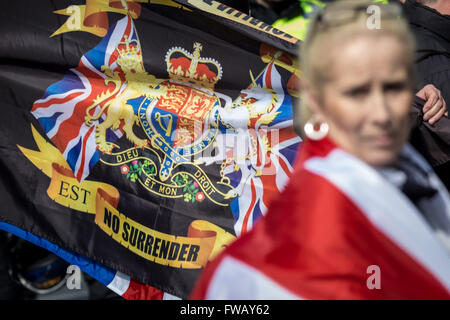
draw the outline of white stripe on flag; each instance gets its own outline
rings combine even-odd
[[[291,300],[302,299],[300,297],[279,284],[258,270],[232,257],[226,256],[221,262],[212,278],[206,294],[206,299],[213,300]],[[239,276],[239,281],[235,281],[237,276]]]
[[[51,140],[57,133],[62,122],[72,117],[75,106],[80,102],[84,101],[91,93],[91,86],[89,80],[81,73],[73,69],[72,71],[80,78],[82,82],[86,89],[84,93],[76,98],[68,101],[62,104],[56,104],[57,108],[54,109],[66,111],[60,116],[58,118],[53,128],[48,132],[47,131],[47,135]],[[50,108],[54,106],[48,107]]]
[[[117,271],[113,279],[107,286],[108,288],[117,294],[121,296],[128,290],[130,282],[130,277],[127,275],[121,272]]]
[[[115,51],[118,44],[122,39],[126,29],[128,22],[129,17],[127,16],[117,22],[117,24],[113,31],[109,40],[107,46],[105,54],[104,64],[103,65],[113,67],[109,65],[109,61],[111,56],[114,52]]]
[[[163,297],[162,301],[163,300],[180,300],[182,299],[178,297],[164,292]]]
[[[406,252],[410,254],[416,261],[426,267],[450,292],[450,257],[435,235],[433,231],[422,215],[401,191],[381,177],[376,171],[366,164],[341,150],[334,150],[325,158],[316,157],[305,162],[304,167],[308,170],[326,179],[336,186],[356,204],[369,221]],[[349,177],[362,177],[358,180],[349,179]],[[414,153],[411,158],[418,157]]]
[[[40,99],[35,101],[34,104],[42,104],[49,101],[51,99],[62,99],[74,93],[82,92],[86,89],[82,88],[84,89],[75,89],[61,93],[57,94],[52,94],[48,96],[44,99]],[[71,70],[72,72],[72,69]]]

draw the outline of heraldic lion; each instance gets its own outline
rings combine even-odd
[[[158,98],[166,93],[166,87],[158,85],[163,81],[147,73],[144,68],[142,58],[137,48],[131,47],[127,38],[125,36],[126,49],[122,50],[118,48],[119,56],[117,62],[122,72],[118,71],[112,72],[108,66],[102,66],[101,69],[108,77],[104,81],[106,85],[112,82],[115,86],[113,91],[100,94],[86,110],[85,121],[86,125],[90,126],[94,120],[98,120],[104,112],[106,116],[103,122],[96,125],[96,142],[99,150],[104,153],[112,153],[113,148],[118,148],[117,145],[106,140],[106,131],[110,128],[116,130],[120,127],[122,119],[124,124],[122,128],[128,140],[132,142],[136,147],[143,148],[147,145],[147,140],[138,138],[133,131],[133,124],[140,125],[139,117],[136,115],[132,106],[128,104],[129,100],[141,97],[150,98]],[[102,108],[95,115],[90,112],[98,106]],[[125,81],[122,80],[121,75],[125,77]]]

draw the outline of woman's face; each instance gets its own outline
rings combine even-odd
[[[316,113],[329,124],[329,137],[343,149],[359,158],[372,166],[386,166],[394,163],[408,137],[409,130],[408,116],[413,96],[410,76],[405,61],[405,52],[403,44],[393,36],[385,35],[374,37],[358,37],[341,45],[333,50],[330,72],[330,80],[324,85],[321,96],[317,102]]]

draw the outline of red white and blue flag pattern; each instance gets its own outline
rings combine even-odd
[[[234,300],[257,299],[269,300],[282,299],[336,299],[340,300],[357,299],[450,299],[450,264],[448,227],[450,220],[450,197],[443,184],[417,152],[408,146],[404,148],[402,155],[429,174],[427,178],[437,191],[436,196],[421,199],[421,211],[413,205],[403,192],[381,176],[375,169],[339,148],[327,138],[320,141],[307,140],[302,144],[292,177],[281,196],[272,202],[268,214],[249,232],[243,235],[228,247],[211,263],[207,266],[191,296],[192,299]]]
[[[99,160],[99,152],[96,147],[95,125],[102,122],[106,115],[107,111],[89,127],[84,121],[87,108],[91,105],[96,97],[105,91],[106,86],[104,82],[106,76],[101,70],[103,65],[107,66],[113,71],[121,71],[116,62],[118,57],[116,47],[127,37],[132,40],[138,40],[130,17],[125,17],[112,26],[99,45],[83,55],[78,66],[68,71],[63,79],[49,87],[43,97],[34,103],[32,113],[38,120],[48,136],[61,152],[78,180],[82,181],[87,177],[94,166]],[[253,121],[249,134],[266,136],[271,145],[271,153],[265,153],[259,142],[253,161],[263,171],[260,176],[251,175],[246,179],[242,179],[242,170],[233,171],[233,165],[226,166],[225,173],[236,186],[240,183],[242,192],[230,205],[235,221],[235,231],[237,235],[250,230],[253,224],[266,212],[268,204],[281,191],[291,175],[294,158],[301,140],[292,129],[292,98],[288,93],[285,84],[274,63],[272,61],[254,81],[260,87],[272,90],[276,93],[277,102],[271,113],[279,112],[270,125],[260,126]],[[107,140],[115,143],[123,134],[121,128],[114,130],[110,127],[107,131]],[[120,91],[108,99],[113,99],[125,89],[125,83]],[[99,104],[95,112],[101,107]]]
[[[106,115],[104,114],[90,126],[85,124],[86,109],[93,103],[94,99],[107,89],[104,81],[106,76],[101,70],[103,65],[108,66],[112,72],[120,71],[117,61],[118,55],[116,48],[127,37],[131,40],[138,40],[130,17],[125,17],[112,26],[107,34],[97,46],[82,56],[79,65],[75,68],[69,70],[62,80],[48,87],[43,97],[34,103],[32,113],[37,119],[48,136],[60,151],[73,171],[75,176],[79,181],[83,181],[100,158],[96,147],[95,132],[95,125],[102,122]],[[121,272],[114,270],[92,260],[66,250],[46,240],[8,224],[3,223],[2,228],[59,255],[67,261],[77,266],[116,293],[127,299],[152,299],[168,299],[177,298],[146,284],[138,282]],[[115,142],[124,134],[120,127],[116,131],[111,128],[107,130],[107,141]],[[111,100],[125,89],[126,83],[116,94],[110,97]],[[96,113],[101,106],[97,106]]]
[[[112,71],[120,71],[117,61],[118,55],[116,48],[126,35],[131,40],[137,39],[130,16],[118,21],[116,25],[112,26],[107,34],[97,46],[83,55],[78,66],[68,71],[62,80],[50,86],[42,98],[36,101],[33,106],[32,113],[37,119],[48,136],[60,151],[73,171],[78,181],[83,181],[89,174],[94,165],[99,161],[99,152],[96,147],[95,126],[102,122],[108,111],[98,120],[93,121],[93,125],[85,125],[86,110],[94,101],[97,96],[106,91],[107,86],[105,82],[106,76],[101,70],[102,66],[107,66]],[[120,128],[115,131],[111,128],[107,130],[107,141],[116,142],[123,134]],[[126,83],[118,92],[109,99],[113,99],[125,89]],[[101,106],[97,106],[96,112]]]
[[[39,122],[47,135],[63,155],[78,181],[83,181],[88,177],[92,169],[101,158],[97,149],[95,127],[105,119],[107,111],[90,125],[85,124],[86,110],[100,94],[113,89],[104,82],[107,77],[101,68],[106,65],[112,72],[121,70],[117,63],[118,54],[116,48],[126,37],[130,40],[138,40],[131,18],[127,16],[111,27],[107,34],[97,46],[83,55],[78,66],[69,70],[62,80],[48,87],[43,97],[35,102],[32,109],[32,114]],[[301,141],[292,129],[292,98],[288,93],[286,86],[274,62],[270,62],[255,80],[257,88],[263,88],[273,92],[276,99],[270,113],[277,114],[270,123],[262,125],[254,120],[249,123],[249,134],[253,140],[257,142],[249,161],[247,170],[253,165],[253,172],[243,179],[243,170],[234,170],[232,164],[225,164],[224,172],[234,187],[241,190],[236,199],[231,202],[230,206],[234,219],[235,232],[238,236],[250,230],[258,219],[265,214],[270,203],[274,197],[278,196],[290,178],[296,153]],[[26,239],[55,253],[71,263],[79,266],[82,270],[96,279],[118,294],[128,299],[169,299],[178,298],[146,284],[135,281],[127,275],[112,269],[92,260],[64,249],[44,239],[3,222],[1,228]],[[123,131],[120,126],[117,130],[107,129],[107,140],[113,143],[122,137]],[[126,83],[124,80],[122,86],[118,92],[103,102],[113,99],[125,89]],[[263,141],[267,142],[271,149],[268,153],[263,145]],[[102,105],[98,105],[93,113],[98,113]],[[252,87],[240,93],[252,91]],[[261,174],[254,174],[259,170]]]
[[[251,174],[247,179],[242,179],[242,168],[237,172],[233,170],[233,165],[227,165],[225,169],[226,176],[232,181],[238,181],[243,184],[241,188],[242,192],[230,205],[235,221],[235,235],[240,235],[248,231],[259,218],[265,214],[272,199],[280,194],[290,177],[293,170],[293,164],[301,139],[293,130],[292,98],[287,91],[286,86],[274,63],[272,61],[255,80],[258,87],[268,89],[276,94],[276,102],[273,109],[268,113],[277,115],[268,125],[259,125],[257,121],[252,123],[249,133],[257,144],[250,161],[255,168],[260,170],[260,175]],[[270,144],[271,152],[267,152],[261,144],[263,137]],[[252,89],[242,91],[247,93]]]

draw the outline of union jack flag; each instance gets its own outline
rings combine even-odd
[[[287,183],[293,171],[293,165],[298,148],[301,143],[301,138],[293,131],[292,99],[282,78],[276,67],[275,62],[271,62],[255,80],[256,86],[270,90],[276,94],[276,102],[273,109],[268,112],[276,117],[267,125],[259,125],[257,121],[251,121],[250,133],[253,137],[253,141],[259,141],[254,149],[253,166],[261,171],[260,174],[252,174],[246,180],[242,180],[242,170],[235,171],[232,165],[228,164],[224,171],[226,175],[237,188],[237,183],[243,183],[242,192],[230,205],[234,218],[234,229],[238,236],[250,230],[258,219],[265,214],[272,199],[278,195]],[[266,151],[260,140],[265,140],[270,149],[270,153]]]
[[[117,63],[118,53],[116,49],[120,42],[124,41],[125,35],[129,39],[138,41],[131,18],[127,16],[123,18],[110,28],[108,33],[97,46],[83,55],[78,66],[69,70],[62,80],[48,87],[43,97],[35,102],[32,109],[32,113],[37,119],[48,136],[62,154],[71,168],[78,181],[82,181],[87,177],[94,166],[99,160],[99,152],[96,147],[95,127],[105,119],[105,113],[98,120],[92,121],[91,126],[85,123],[86,110],[100,94],[108,90],[112,91],[113,84],[106,85],[104,80],[108,77],[102,71],[102,66],[107,66],[112,71],[119,71],[120,68]],[[115,142],[124,134],[120,126],[116,131],[111,128],[107,130],[107,141]],[[123,91],[127,84],[122,84],[120,90],[108,99],[113,99]],[[94,113],[101,107],[97,106]]]

